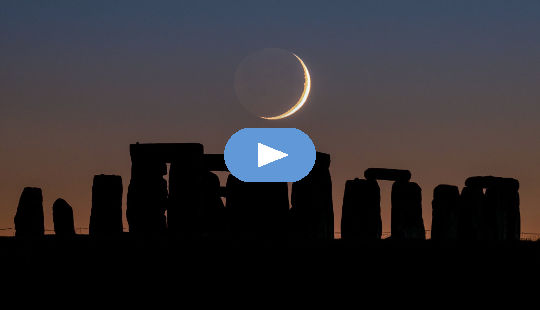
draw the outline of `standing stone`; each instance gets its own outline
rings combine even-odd
[[[199,227],[198,225],[199,215],[203,207],[204,199],[204,193],[205,169],[201,150],[200,154],[194,153],[189,153],[175,160],[171,163],[169,175],[169,200],[167,214],[168,229],[171,234],[177,237],[186,238],[194,238],[198,236]]]
[[[483,240],[485,235],[484,230],[484,214],[485,198],[482,187],[474,186],[465,186],[462,190],[460,198],[460,203],[458,217],[458,239],[468,241]]]
[[[519,193],[518,195],[517,186],[509,182],[500,182],[500,183],[492,185],[486,189],[486,210],[489,210],[490,215],[488,224],[489,224],[490,240],[519,240],[520,236]]]
[[[166,220],[165,213],[167,206],[168,192],[167,183],[163,177],[167,172],[167,168],[165,162],[153,161],[146,161],[139,158],[135,158],[132,154],[132,165],[131,180],[128,188],[126,216],[128,221],[130,233],[141,234],[157,234],[166,232]]]
[[[501,200],[502,198],[502,188],[496,185],[492,185],[485,189],[485,202],[482,215],[482,222],[483,240],[489,241],[493,241],[502,239],[500,235],[499,228],[504,220],[503,217],[504,216],[503,211],[504,206]]]
[[[503,235],[503,239],[506,240],[518,241],[521,237],[521,228],[520,205],[520,199],[518,190],[520,186],[507,186],[504,192],[503,196],[505,217]]]
[[[412,182],[397,181],[392,185],[391,202],[392,207],[391,212],[391,235],[392,239],[425,239],[425,230],[422,215],[422,203],[421,188],[416,183]]]
[[[204,238],[219,239],[223,238],[226,231],[225,207],[221,198],[221,188],[219,179],[217,175],[209,171],[205,171],[203,179],[203,199],[202,208],[199,213],[199,235]]]
[[[380,203],[380,189],[376,180],[357,179],[346,181],[342,210],[341,231],[341,238],[347,240],[351,239],[368,240],[377,240],[381,238],[382,232],[382,225]]]
[[[41,237],[44,235],[44,220],[42,190],[39,188],[25,187],[20,198],[16,214],[14,219],[15,227],[15,235],[18,237],[28,237],[32,238]]]
[[[72,237],[76,235],[75,230],[72,207],[63,199],[57,199],[53,205],[53,215],[54,229],[56,236],[61,237]]]
[[[287,234],[287,221],[289,208],[288,189],[287,183],[277,182],[244,182],[229,174],[226,185],[227,189],[226,209],[230,218],[231,230],[235,239],[246,240],[256,240],[260,241],[269,240],[283,240]]]
[[[432,223],[431,240],[442,240],[446,241],[451,240],[457,240],[458,236],[458,228],[459,196],[459,190],[457,186],[447,185],[438,185],[434,190],[432,205]]]
[[[149,235],[160,235],[168,230],[174,235],[192,233],[196,226],[195,220],[196,212],[199,212],[202,201],[202,181],[204,170],[204,164],[216,165],[220,166],[225,164],[219,162],[218,154],[209,156],[206,161],[202,159],[204,150],[202,143],[154,143],[142,144],[138,143],[130,145],[130,154],[132,162],[132,174],[128,191],[127,212],[127,217],[131,233]],[[169,186],[163,176],[167,174],[167,163],[170,163],[169,180]]]
[[[303,239],[326,240],[332,240],[334,237],[334,220],[332,196],[332,184],[329,170],[330,162],[330,155],[321,152],[317,152],[315,165],[309,174],[305,177],[292,185],[290,218],[291,232],[294,237]]]
[[[469,209],[473,210],[473,215],[472,219],[464,217],[463,223],[467,223],[467,218],[473,222],[471,226],[475,229],[475,234],[467,239],[488,241],[507,240],[519,240],[520,236],[520,232],[519,189],[519,183],[517,179],[489,176],[478,176],[468,178],[465,183],[469,193],[469,197],[462,200],[462,209]]]
[[[123,187],[121,177],[116,175],[102,175],[104,174],[94,176],[92,191],[92,207],[91,211],[89,232],[91,236],[112,236],[122,234],[123,230],[122,215],[122,201]]]

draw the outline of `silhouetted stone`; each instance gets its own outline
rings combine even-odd
[[[458,236],[458,228],[459,198],[459,190],[457,186],[447,185],[438,185],[434,190],[432,205],[432,221],[431,240],[457,240]]]
[[[486,190],[486,210],[489,214],[487,226],[490,238],[494,240],[520,240],[520,223],[519,200],[519,194],[514,183],[506,182],[501,182],[501,183],[490,185]]]
[[[123,187],[121,177],[116,175],[96,175],[93,180],[92,195],[92,207],[91,211],[89,232],[91,236],[112,236],[120,234],[123,232],[122,214],[122,201]]]
[[[221,188],[219,179],[217,175],[209,171],[204,172],[203,185],[203,199],[202,208],[198,214],[199,230],[200,236],[204,238],[219,239],[224,238],[227,231],[225,213],[225,207],[221,198]]]
[[[129,226],[130,233],[146,235],[158,235],[166,232],[168,222],[171,230],[177,229],[175,222],[178,201],[176,193],[169,194],[169,189],[174,192],[176,181],[169,182],[174,185],[167,188],[167,183],[163,176],[167,174],[167,167],[166,163],[181,162],[193,156],[199,158],[203,152],[203,145],[195,143],[158,143],[140,144],[130,144],[130,154],[132,162],[132,173],[128,190],[126,214]],[[176,179],[178,173],[171,163],[172,179]],[[169,221],[165,215],[166,210]],[[189,166],[189,161],[184,165]]]
[[[73,237],[75,234],[75,230],[72,207],[63,199],[57,199],[53,205],[53,215],[54,229],[56,236],[61,237]]]
[[[505,215],[505,220],[503,234],[503,240],[512,240],[516,241],[521,239],[521,227],[520,204],[520,199],[518,190],[512,189],[507,189],[503,196]]]
[[[341,231],[341,238],[346,240],[350,239],[373,240],[380,239],[382,234],[382,227],[380,203],[380,189],[376,180],[357,179],[346,181],[342,210]]]
[[[519,183],[517,179],[488,176],[477,176],[468,178],[465,182],[466,186],[463,191],[467,193],[469,197],[462,198],[462,207],[463,211],[460,217],[460,226],[469,227],[470,234],[462,234],[463,239],[490,241],[505,240],[519,240],[520,234],[519,187]],[[468,210],[472,215],[464,212]]]
[[[480,187],[486,189],[490,187],[497,186],[503,186],[510,189],[517,191],[519,190],[519,181],[515,179],[511,178],[506,178],[490,176],[477,176],[473,177],[469,177],[465,182],[465,186],[476,187]]]
[[[422,202],[421,188],[416,183],[410,182],[398,182],[400,181],[394,183],[392,187],[391,200],[392,207],[391,214],[391,235],[392,239],[425,239],[425,230],[422,215]]]
[[[167,183],[163,177],[167,172],[167,168],[165,163],[135,159],[132,154],[132,167],[131,180],[128,189],[126,214],[129,226],[130,233],[141,234],[155,234],[164,233],[167,227],[165,213],[167,206],[168,192]]]
[[[228,171],[228,169],[225,163],[224,156],[223,154],[204,154],[203,157],[204,165],[207,171]]]
[[[302,239],[325,240],[330,240],[334,238],[334,220],[332,196],[332,183],[329,170],[330,162],[330,155],[321,152],[317,152],[315,165],[309,174],[301,180],[294,182],[292,186],[291,201],[292,206],[290,212],[290,230],[293,237]]]
[[[202,147],[198,149],[192,148],[186,149],[186,152],[171,162],[169,174],[169,200],[167,214],[168,231],[173,235],[184,238],[192,238],[197,237],[200,229],[198,225],[199,215],[203,208],[204,184],[204,178],[206,171],[203,160],[203,151]]]
[[[407,182],[411,179],[411,175],[410,171],[406,170],[393,169],[381,168],[368,168],[364,173],[365,178],[368,180],[383,180],[394,181]]]
[[[44,221],[42,192],[40,188],[25,187],[21,195],[14,220],[15,226],[15,235],[18,237],[25,237],[34,238],[44,236]]]
[[[465,186],[462,190],[460,197],[459,211],[458,216],[458,239],[467,241],[468,240],[472,241],[485,239],[484,226],[484,218],[485,198],[482,187],[474,186]]]
[[[505,220],[503,234],[503,240],[512,240],[516,241],[521,239],[521,227],[520,204],[520,199],[518,191],[512,189],[508,189],[503,196],[505,215]]]
[[[223,230],[222,218],[218,224],[216,217],[223,217],[222,203],[220,198],[224,191],[219,185],[219,180],[211,171],[227,171],[223,154],[204,154],[203,144],[193,143],[173,143],[141,144],[137,143],[130,146],[130,151],[132,162],[132,175],[128,195],[128,204],[127,215],[130,228],[130,232],[150,234],[159,233],[168,230],[171,235],[188,238],[214,235]],[[168,191],[166,182],[163,177],[166,173],[166,163],[170,163]]]
[[[268,183],[258,182],[244,182],[229,174],[227,181],[227,192],[226,209],[230,218],[231,230],[235,239],[246,240],[283,240],[287,234],[287,220],[289,208],[288,191],[287,183],[273,182]]]

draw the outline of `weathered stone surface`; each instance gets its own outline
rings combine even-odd
[[[104,174],[94,176],[92,191],[92,207],[91,211],[89,232],[91,236],[112,236],[120,234],[123,232],[122,212],[122,201],[123,187],[121,177],[116,175],[102,175]]]
[[[244,182],[229,174],[227,181],[227,194],[226,207],[230,221],[233,238],[247,240],[281,240],[285,238],[287,234],[287,223],[289,207],[288,192],[288,188],[287,183],[271,182],[272,183],[256,182]]]
[[[438,185],[434,190],[432,205],[432,221],[431,240],[441,240],[445,241],[452,240],[457,240],[458,236],[458,219],[460,194],[457,186],[449,185]]]
[[[59,198],[54,203],[52,208],[53,210],[53,217],[54,229],[56,236],[65,238],[66,237],[71,237],[75,236],[75,228],[74,224],[73,211],[71,206],[63,199]]]
[[[346,181],[342,210],[341,231],[341,238],[345,240],[353,239],[368,240],[376,240],[381,238],[382,232],[382,227],[380,203],[380,189],[376,180],[357,179]]]
[[[15,227],[15,235],[18,237],[25,237],[34,238],[44,236],[44,221],[42,192],[40,188],[25,187],[20,198],[16,214],[14,219]]]
[[[293,238],[319,240],[330,240],[334,238],[334,220],[332,196],[332,183],[329,170],[330,162],[330,155],[325,153],[317,152],[315,165],[309,174],[306,177],[292,184],[290,219],[290,233]]]
[[[392,187],[391,202],[392,206],[391,215],[391,239],[425,239],[425,230],[422,215],[422,201],[421,188],[416,183],[410,182],[398,182],[400,181],[394,183]]]
[[[369,180],[381,180],[396,181],[407,182],[411,179],[411,175],[410,171],[406,170],[393,169],[381,168],[368,168],[364,173],[365,178]]]

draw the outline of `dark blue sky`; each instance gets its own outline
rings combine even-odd
[[[60,195],[74,205],[78,227],[88,224],[91,179],[94,173],[116,173],[129,180],[128,143],[202,141],[209,152],[221,152],[228,137],[242,127],[298,127],[311,135],[320,150],[331,153],[336,212],[339,216],[345,179],[361,176],[365,167],[376,166],[412,169],[413,179],[423,187],[425,227],[430,228],[431,196],[434,186],[443,182],[462,186],[465,178],[477,174],[490,174],[520,178],[525,231],[540,231],[540,164],[540,1],[483,1],[242,1],[0,1],[0,137],[4,143],[0,151],[0,227],[12,226],[12,217],[23,185],[43,186],[46,208]],[[239,62],[251,53],[268,46],[292,51],[304,59],[312,74],[312,92],[306,106],[298,115],[278,123],[253,118],[237,101],[232,80]],[[383,212],[387,229],[388,199],[383,197]],[[389,196],[387,186],[383,184],[383,196]]]

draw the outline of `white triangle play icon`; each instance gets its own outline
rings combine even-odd
[[[288,156],[289,155],[285,153],[265,145],[261,143],[258,143],[258,167],[261,167],[273,162],[279,160]]]

